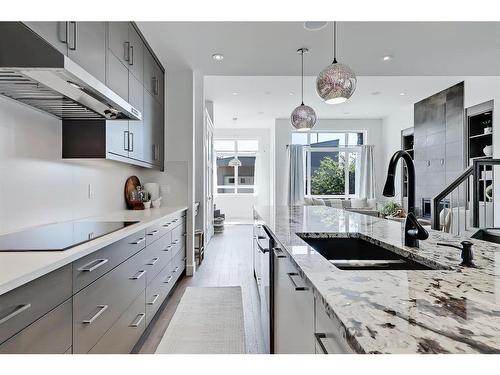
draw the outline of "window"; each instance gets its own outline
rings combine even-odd
[[[258,140],[234,140],[218,139],[214,141],[214,147],[216,154],[217,162],[216,175],[217,187],[216,192],[219,194],[251,194],[255,192],[255,174],[256,160],[258,149]]]
[[[335,197],[348,197],[356,195],[356,173],[358,162],[359,146],[364,144],[365,137],[364,132],[312,132],[308,133],[292,133],[292,143],[306,146],[305,156],[306,158],[306,175],[304,183],[306,195],[312,196]]]

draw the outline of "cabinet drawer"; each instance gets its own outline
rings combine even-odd
[[[145,247],[145,233],[144,230],[136,233],[101,249],[78,260],[73,263],[73,293],[76,293],[124,261],[131,256]]]
[[[63,267],[4,294],[0,296],[0,343],[5,341],[29,325],[66,300],[71,297],[71,264]]]
[[[72,312],[71,299],[65,302],[39,319],[11,338],[0,346],[0,354],[64,354],[71,346],[72,335],[71,322],[71,316]]]
[[[129,354],[146,328],[145,309],[145,291],[143,291],[132,303],[116,322],[90,351],[89,354]]]
[[[173,259],[171,263],[171,270],[173,277],[174,282],[176,282],[184,270],[185,268],[185,250],[184,248],[176,254]]]
[[[165,234],[165,235],[146,247],[143,251],[144,266],[147,271],[146,277],[147,281],[148,285],[164,267],[171,261],[173,252],[172,250],[173,246],[171,243],[171,233],[169,232]]]
[[[173,275],[172,276],[170,262],[153,280],[146,288],[146,326],[149,324],[175,283]]]
[[[146,245],[148,245],[152,243],[160,238],[170,231],[169,225],[167,221],[166,221],[151,226],[146,229]]]
[[[318,354],[344,354],[355,353],[348,345],[345,335],[345,331],[339,322],[337,322],[329,317],[326,312],[326,308],[320,298],[315,297],[315,332],[314,332],[316,352]]]
[[[73,353],[87,353],[116,321],[138,295],[144,291],[146,283],[146,272],[143,266],[142,251],[127,260],[116,268],[82,290],[73,297]]]

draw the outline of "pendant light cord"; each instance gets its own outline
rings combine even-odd
[[[337,39],[336,20],[335,22],[334,20],[332,29],[333,33],[333,62],[334,64],[337,63],[336,57],[337,49]]]
[[[304,88],[303,90],[304,84],[304,51],[302,48],[301,54],[301,58],[302,62],[301,67],[301,98],[302,100],[301,105],[304,105],[303,99],[304,97]]]

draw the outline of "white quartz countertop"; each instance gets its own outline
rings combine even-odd
[[[72,262],[95,251],[124,238],[138,231],[153,225],[171,215],[187,210],[187,206],[167,206],[163,207],[146,210],[122,210],[101,215],[83,218],[75,221],[138,221],[138,223],[131,225],[119,230],[63,251],[42,251],[20,252],[0,252],[0,295],[5,293],[35,279]]]
[[[463,239],[430,229],[428,240],[420,241],[420,248],[411,248],[404,246],[404,224],[328,207],[314,206],[268,206],[255,208],[256,213],[290,256],[315,294],[322,302],[328,315],[343,327],[347,343],[358,353],[500,353],[500,245],[473,239],[474,259],[477,268],[460,267],[460,250],[437,246],[437,242],[459,243]],[[431,270],[354,271],[337,269],[296,234],[312,238],[352,237],[363,239],[432,267],[442,265],[443,269]]]

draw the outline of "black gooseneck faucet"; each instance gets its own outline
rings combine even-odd
[[[424,240],[428,238],[429,234],[418,221],[414,214],[415,214],[415,170],[413,160],[408,152],[401,150],[394,153],[389,163],[387,177],[382,194],[387,197],[394,197],[395,193],[395,179],[396,169],[399,159],[402,157],[406,164],[408,175],[408,212],[405,223],[405,246],[414,247],[419,247],[419,240]]]

